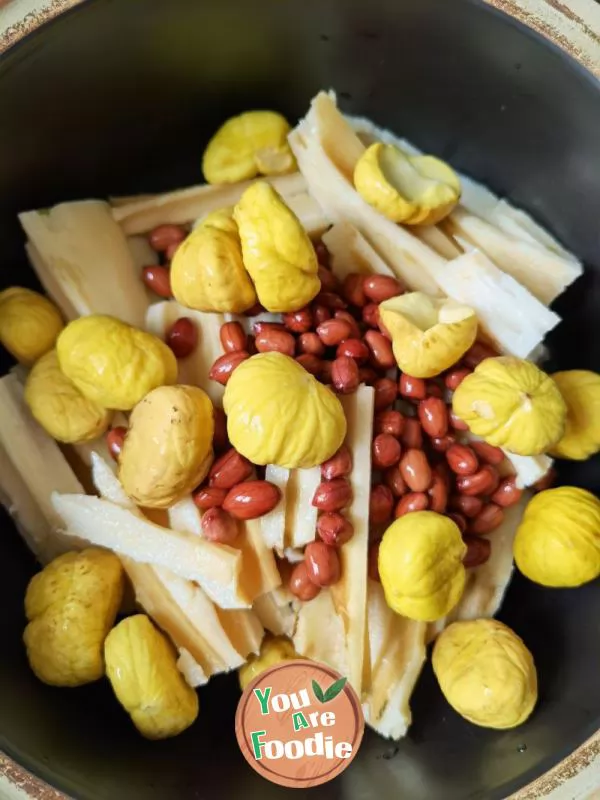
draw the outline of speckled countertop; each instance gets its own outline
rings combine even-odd
[[[600,78],[600,2],[596,0],[485,0],[492,5],[519,19],[566,50]],[[509,800],[600,800],[600,731],[562,763],[530,785],[512,796]],[[27,33],[66,10],[78,4],[82,0],[0,0],[0,53]],[[0,752],[0,800],[62,800],[63,795],[47,786],[12,762]]]

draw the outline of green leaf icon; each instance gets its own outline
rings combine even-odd
[[[326,691],[324,695],[324,703],[334,699],[343,689],[347,681],[346,676],[335,681]]]
[[[314,678],[312,681],[312,688],[314,693],[316,697],[321,703],[325,703],[325,697],[323,692],[321,688]]]

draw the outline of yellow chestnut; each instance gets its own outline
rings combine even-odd
[[[532,362],[513,357],[486,358],[478,365],[473,373],[465,378],[454,393],[452,405],[457,416],[467,424],[473,433],[493,445],[505,448],[511,452],[524,456],[538,455],[547,451],[560,440],[565,428],[566,406],[556,383]]]
[[[450,705],[462,716],[473,723],[485,727],[499,729],[513,728],[521,724],[530,716],[537,701],[537,674],[532,655],[520,638],[506,625],[491,619],[454,622],[439,635],[433,651],[432,665],[442,691]]]
[[[254,283],[259,302],[269,311],[274,313],[295,311],[307,305],[320,291],[320,281],[318,277],[318,263],[315,251],[310,239],[296,215],[290,210],[276,191],[267,182],[256,182],[245,191],[234,210],[234,217],[238,225],[244,264]]]
[[[170,272],[172,292],[176,300],[186,307],[205,312],[242,313],[254,305],[257,299],[255,289],[243,263],[240,239],[236,223],[232,217],[232,209],[224,209],[211,213],[196,227],[178,248],[172,261]]]
[[[591,581],[600,576],[600,501],[591,493],[577,487],[560,487],[539,492],[528,504],[514,539],[514,557],[519,570],[532,581],[549,587],[575,587]]]
[[[139,505],[151,508],[166,508],[196,487],[206,476],[213,460],[212,442],[214,431],[214,413],[211,400],[205,392],[197,387],[176,385],[159,387],[148,394],[131,412],[129,428],[119,457],[119,478],[127,494]]]
[[[202,167],[207,183],[233,183],[249,179],[259,175],[273,175],[289,173],[296,169],[295,160],[287,141],[290,125],[282,115],[271,111],[250,111],[228,119],[219,129],[210,141],[204,153]]]
[[[457,362],[476,340],[478,323],[474,310],[452,300],[433,298],[421,292],[413,292],[389,299],[380,304],[379,311],[382,323],[391,335],[394,355],[401,370],[414,377],[429,378],[437,375]]]
[[[585,460],[600,450],[600,375],[586,370],[569,370],[556,373],[551,376],[558,387],[567,407],[565,430],[562,437],[552,448],[550,452],[554,457],[578,460]]]
[[[11,287],[0,293],[0,342],[18,361],[29,366],[54,347],[56,340],[64,325],[61,315],[55,305],[46,297],[34,291],[20,287]]]
[[[354,174],[355,187],[361,196],[382,214],[395,222],[411,225],[428,225],[437,223],[449,214],[459,201],[461,193],[460,181],[455,172],[444,162],[432,156],[409,156],[395,145],[378,142],[367,148],[356,164]]]

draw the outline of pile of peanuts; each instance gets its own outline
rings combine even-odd
[[[369,576],[378,580],[377,555],[381,535],[391,520],[415,511],[428,509],[449,516],[459,528],[468,549],[464,562],[468,569],[485,563],[490,557],[492,543],[481,535],[493,532],[502,522],[505,508],[518,502],[522,493],[512,476],[501,477],[504,451],[483,442],[464,440],[467,427],[451,410],[451,394],[483,359],[498,354],[488,346],[477,341],[456,366],[429,381],[401,374],[399,380],[389,335],[379,319],[379,303],[404,292],[404,287],[393,276],[349,274],[341,284],[331,272],[327,248],[319,241],[315,246],[319,262],[320,292],[309,306],[282,316],[282,323],[255,322],[249,336],[239,322],[227,322],[221,327],[220,338],[224,353],[211,367],[210,378],[224,385],[237,366],[256,352],[279,352],[292,357],[318,379],[342,394],[354,392],[362,382],[375,388],[375,409],[370,507],[370,529]],[[217,409],[215,440],[216,460],[204,485],[195,490],[194,501],[203,512],[202,523],[206,537],[216,542],[231,543],[237,535],[236,519],[253,519],[270,512],[280,500],[280,490],[268,481],[251,479],[258,468],[230,447],[227,440],[225,415]],[[352,469],[352,456],[344,446],[322,468],[322,479],[312,503],[321,512],[317,524],[318,538],[306,547],[304,559],[291,570],[290,589],[301,600],[308,600],[339,580],[341,569],[337,549],[353,536],[353,526],[340,512],[352,502],[352,491],[347,477]],[[161,297],[171,298],[168,265],[186,232],[182,226],[162,225],[150,232],[149,243],[162,256],[162,265],[143,268],[143,282]],[[167,332],[166,341],[178,358],[187,357],[197,345],[197,331],[191,319],[182,317]],[[108,434],[111,451],[116,458],[125,429],[114,429]],[[257,305],[245,313],[251,318],[265,310]]]
[[[340,512],[351,504],[353,498],[352,489],[347,477],[352,471],[352,456],[347,447],[343,444],[336,454],[321,465],[321,475],[322,479],[313,496],[312,505],[321,512],[317,521],[317,539],[306,546],[303,561],[296,565],[291,574],[289,584],[290,591],[301,600],[306,601],[312,599],[319,593],[320,589],[337,583],[341,576],[341,565],[337,549],[349,541],[354,533],[354,525]]]

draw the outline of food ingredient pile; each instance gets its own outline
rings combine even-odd
[[[136,727],[149,739],[176,735],[194,722],[200,709],[196,689],[217,674],[238,668],[242,688],[269,665],[301,656],[328,663],[347,676],[363,703],[366,722],[383,736],[400,739],[411,724],[409,701],[430,644],[439,686],[453,709],[476,725],[505,729],[525,722],[537,702],[537,675],[532,655],[517,634],[495,619],[514,567],[543,586],[574,587],[600,576],[600,501],[580,487],[553,488],[552,458],[587,459],[600,449],[600,376],[580,369],[548,375],[539,367],[545,335],[561,321],[548,305],[581,274],[581,264],[527,215],[433,157],[363,120],[343,117],[332,94],[320,93],[295,129],[275,111],[250,111],[225,122],[205,148],[202,170],[208,183],[162,195],[69,203],[20,215],[30,260],[48,296],[15,286],[0,293],[0,340],[19,364],[0,381],[0,482],[3,501],[43,568],[31,581],[25,599],[25,644],[32,671],[47,684],[70,687],[106,678]]]

